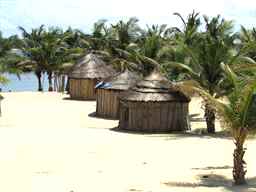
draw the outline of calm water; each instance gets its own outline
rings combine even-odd
[[[8,84],[4,85],[0,85],[0,88],[1,86],[3,92],[14,91],[37,91],[37,88],[38,86],[36,77],[34,73],[28,73],[21,75],[20,81],[16,75],[8,74],[4,75],[11,81]],[[43,76],[42,80],[44,88],[44,90],[48,90],[47,75]]]

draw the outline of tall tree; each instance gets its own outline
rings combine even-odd
[[[225,90],[223,87],[223,78],[224,78],[221,67],[221,63],[229,64],[230,65],[238,63],[244,58],[241,52],[234,52],[234,40],[236,36],[233,32],[233,26],[232,22],[222,19],[218,16],[210,19],[204,15],[205,26],[206,30],[198,35],[197,36],[197,43],[187,44],[185,40],[183,41],[178,41],[179,45],[187,56],[184,59],[184,63],[180,63],[176,62],[173,66],[175,66],[183,70],[187,75],[188,73],[188,78],[191,78],[197,81],[204,89],[208,91],[210,95],[216,98],[222,95]],[[215,110],[206,101],[204,106],[205,110],[205,116],[207,125],[207,129],[209,133],[215,133]]]
[[[126,22],[122,21],[122,20],[117,23],[118,24],[112,25],[112,33],[113,39],[117,41],[117,46],[119,49],[123,49],[125,50],[128,45],[137,41],[137,40],[141,34],[141,29],[138,24],[138,19],[134,17],[132,17]]]
[[[80,41],[74,42],[69,41],[76,38],[77,32],[73,33],[70,29],[64,33],[62,29],[56,27],[52,27],[46,30],[43,25],[36,29],[32,29],[31,33],[28,33],[24,28],[20,27],[20,30],[22,30],[23,38],[23,44],[22,49],[24,56],[28,60],[22,63],[31,64],[32,68],[34,71],[38,79],[38,92],[43,90],[41,79],[41,75],[46,72],[48,76],[49,87],[49,91],[53,91],[53,80],[52,82],[54,72],[57,72],[63,69],[62,64],[66,62],[73,61],[73,59],[78,57],[75,53],[79,54],[79,56],[83,49],[78,47],[79,48],[74,48]],[[74,56],[74,58],[71,57]]]
[[[256,112],[256,83],[255,76],[251,77],[245,76],[240,76],[233,71],[228,65],[222,64],[222,67],[227,78],[232,87],[231,91],[227,94],[225,98],[225,102],[221,101],[217,99],[211,95],[202,87],[196,83],[189,83],[184,85],[183,89],[187,90],[191,89],[200,93],[217,112],[224,123],[225,128],[229,130],[233,136],[235,147],[233,154],[233,177],[235,185],[241,185],[246,183],[245,175],[247,171],[246,168],[246,163],[244,157],[246,150],[244,144],[250,133],[251,134],[255,134],[256,126],[256,120],[255,116]]]
[[[17,75],[19,78],[20,73],[22,72],[22,68],[17,65],[22,59],[18,52],[15,48],[18,48],[20,45],[20,41],[16,35],[12,36],[11,36],[8,38],[3,37],[1,31],[0,34],[0,83],[3,84],[7,83],[9,81],[8,80],[5,75],[5,73],[13,73]]]
[[[175,27],[171,28],[171,31],[176,32],[176,37],[177,39],[182,41],[188,46],[193,46],[198,40],[198,35],[199,35],[198,31],[201,24],[201,21],[199,17],[199,13],[196,13],[194,10],[192,13],[188,15],[187,19],[183,18],[182,15],[176,12],[174,15],[179,17],[182,23],[182,28]]]
[[[45,68],[44,55],[41,45],[42,40],[44,31],[44,25],[41,25],[40,27],[36,29],[32,29],[30,33],[26,31],[23,27],[19,27],[19,28],[22,32],[22,38],[23,36],[22,43],[22,47],[21,49],[26,60],[26,61],[21,64],[31,64],[31,68],[32,66],[38,81],[38,91],[43,91],[43,88],[41,78]]]

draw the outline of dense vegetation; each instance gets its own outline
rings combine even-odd
[[[54,91],[53,79],[59,82],[78,58],[90,52],[98,54],[119,71],[127,69],[139,71],[145,76],[155,69],[160,70],[172,81],[182,81],[181,88],[187,91],[192,90],[204,97],[204,107],[208,133],[215,133],[215,119],[218,114],[230,129],[235,141],[236,148],[234,152],[234,165],[233,176],[236,184],[245,184],[245,170],[243,157],[245,150],[243,145],[248,135],[255,127],[256,122],[255,117],[256,110],[255,99],[256,90],[255,81],[256,35],[256,29],[248,30],[241,26],[241,32],[235,32],[233,22],[227,21],[219,16],[213,17],[202,16],[194,12],[184,18],[178,13],[174,13],[181,22],[183,28],[171,27],[164,25],[154,25],[141,28],[138,24],[138,19],[132,17],[127,21],[121,21],[110,25],[103,19],[94,24],[92,33],[86,34],[79,30],[70,28],[66,30],[56,27],[47,28],[43,26],[28,31],[21,27],[19,27],[23,37],[13,36],[5,39],[0,33],[0,61],[1,83],[7,82],[2,73],[9,72],[18,74],[28,71],[33,71],[38,79],[38,92],[43,90],[41,78],[44,73],[48,74],[49,91]],[[228,100],[225,104],[218,101],[221,96]],[[65,89],[62,83],[59,90]]]

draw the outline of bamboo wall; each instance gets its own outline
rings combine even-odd
[[[120,116],[119,127],[120,129],[136,131],[147,132],[163,132],[180,131],[184,131],[190,128],[189,124],[188,115],[188,103],[163,102],[128,102],[120,101]]]
[[[118,119],[119,117],[119,96],[122,91],[117,90],[103,89],[97,89],[96,92],[96,115],[100,117],[107,118]]]
[[[70,79],[69,90],[70,95],[72,99],[77,99],[90,100],[94,100],[96,97],[95,88],[95,84],[96,86],[97,81],[93,79]]]

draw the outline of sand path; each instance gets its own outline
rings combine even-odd
[[[66,95],[54,93],[25,93],[3,93],[5,99],[2,104],[3,115],[0,120],[0,191],[7,192],[125,192],[133,191],[150,192],[225,191],[256,191],[255,157],[254,152],[256,141],[252,140],[247,142],[248,151],[246,157],[248,164],[248,170],[249,186],[241,187],[232,187],[231,178],[232,155],[233,145],[232,140],[216,136],[217,137],[190,135],[169,135],[165,134],[145,135],[122,133],[109,130],[117,125],[117,121],[99,119],[90,117],[87,115],[95,111],[95,102],[89,102],[65,100]],[[201,113],[200,106],[200,100],[194,98],[190,107],[191,114]],[[205,126],[203,122],[193,122],[193,128],[201,128]],[[203,178],[206,174],[207,178]]]

